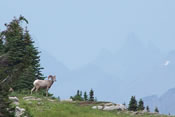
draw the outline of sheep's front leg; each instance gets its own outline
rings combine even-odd
[[[46,88],[46,95],[48,98],[48,92],[49,88]]]

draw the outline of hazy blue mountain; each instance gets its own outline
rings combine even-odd
[[[171,51],[173,52],[168,53],[168,55],[164,56],[163,59],[162,59],[160,64],[152,68],[154,69],[146,75],[148,77],[144,79],[145,84],[149,84],[149,86],[148,88],[152,87],[150,88],[152,88],[151,92],[155,94],[159,94],[159,95],[171,88],[175,86],[174,81],[175,81],[174,76],[175,78],[175,71],[174,73],[175,65],[175,52]]]
[[[170,87],[175,87],[174,78],[175,74],[174,69],[175,71],[175,51],[170,51],[166,57],[164,57],[164,63],[163,61],[161,67],[157,67],[155,70],[150,73],[150,79],[152,83],[149,84],[154,84],[153,90],[154,92],[155,88],[159,88],[159,91],[163,91],[166,93],[163,93],[160,97],[156,96],[152,96],[144,97],[143,99],[145,103],[145,104],[150,106],[152,110],[156,107],[154,106],[158,106],[159,109],[161,113],[170,114],[168,113],[175,114],[175,109],[174,111],[175,105],[175,88],[171,88],[170,90]],[[144,83],[148,83],[148,80],[147,82]]]
[[[60,95],[64,97],[65,95],[64,91],[61,91],[63,86],[65,87],[65,83],[69,83],[69,79],[71,78],[69,75],[70,71],[65,65],[60,62],[54,57],[49,54],[49,53],[44,50],[42,50],[41,55],[41,65],[44,69],[43,70],[44,75],[56,75],[56,78],[57,80],[53,85],[49,91],[55,95],[56,96]]]
[[[112,53],[105,49],[102,49],[98,56],[95,60],[80,68],[75,70],[70,70],[63,64],[59,62],[53,57],[47,53],[43,53],[41,60],[43,67],[45,67],[44,73],[48,75],[49,74],[57,74],[57,81],[51,89],[50,91],[56,96],[61,96],[61,98],[69,98],[70,96],[75,94],[78,89],[85,91],[89,91],[92,87],[95,91],[96,95],[99,100],[107,100],[122,103],[125,101],[126,103],[129,101],[130,97],[134,95],[138,98],[144,97],[150,95],[157,94],[161,94],[170,88],[175,86],[174,81],[175,71],[174,73],[175,64],[174,59],[175,61],[175,53],[173,51],[166,55],[164,55],[160,52],[158,48],[155,47],[153,43],[150,42],[146,45],[141,42],[134,34],[129,35],[127,40],[120,50],[114,53]]]
[[[158,107],[159,109],[159,97],[157,95],[153,95],[151,96],[147,96],[142,98],[144,102],[145,107],[148,106],[149,106],[151,112],[154,112],[155,107]]]
[[[43,68],[43,73],[46,75],[56,75],[59,81],[60,77],[62,79],[67,76],[65,75],[69,72],[71,71],[63,64],[64,63],[59,62],[56,58],[52,56],[47,52],[44,50],[42,50],[41,55],[41,59],[40,57],[41,61],[41,65],[44,69]]]
[[[101,69],[93,64],[88,64],[88,65],[82,68],[72,72],[73,79],[71,83],[72,83],[73,87],[71,87],[75,90],[80,89],[84,91],[89,91],[92,87],[95,91],[95,94],[98,99],[102,100],[117,101],[117,96],[112,94],[117,93],[120,95],[119,93],[120,89],[121,82],[119,78],[115,76],[113,76],[105,72]]]
[[[116,81],[116,76],[115,78],[111,75],[107,73],[106,73],[97,67],[93,65],[88,65],[75,71],[70,71],[65,65],[58,61],[52,56],[50,54],[43,50],[41,54],[41,64],[44,68],[43,72],[45,75],[49,75],[52,74],[57,76],[57,80],[51,88],[50,91],[52,93],[56,96],[62,96],[60,97],[64,99],[67,98],[75,94],[78,89],[83,91],[87,91],[88,92],[92,87],[95,91],[95,96],[101,99],[102,100],[112,100],[117,101],[114,99],[116,98],[110,95],[112,95],[111,89],[111,87],[113,87],[112,89],[118,87],[120,82],[113,82]],[[110,87],[107,86],[110,85]]]
[[[94,60],[92,65],[96,65],[97,66],[104,71],[117,77],[115,82],[119,82],[118,81],[119,78],[121,83],[120,89],[121,87],[120,91],[123,92],[119,97],[127,101],[129,100],[130,96],[135,95],[139,97],[154,94],[154,92],[159,92],[159,87],[155,88],[155,85],[152,83],[151,85],[150,83],[152,79],[149,78],[155,73],[151,71],[153,71],[160,68],[163,63],[163,59],[164,57],[160,52],[154,45],[155,44],[149,43],[148,45],[144,45],[134,34],[130,34],[132,35],[129,35],[127,40],[126,42],[120,50],[113,54],[112,54],[106,50],[101,51],[100,55],[95,61]],[[154,78],[152,77],[154,81],[158,80],[157,76]],[[154,87],[156,91],[152,92],[152,90]],[[118,96],[117,92],[116,94],[112,94]],[[114,88],[117,89],[117,88],[118,87]],[[148,87],[149,84],[149,89]]]
[[[160,112],[160,113],[169,114],[169,113],[175,115],[175,109],[174,111],[175,107],[175,88],[171,88],[173,89],[170,89],[162,95],[159,97],[155,95],[153,96],[144,97],[143,100],[146,106],[147,105],[150,107],[151,111],[154,111],[155,107],[157,106]]]

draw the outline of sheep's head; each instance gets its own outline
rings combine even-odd
[[[49,75],[48,78],[49,79],[50,79],[55,82],[56,80],[56,76]]]

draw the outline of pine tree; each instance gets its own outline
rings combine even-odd
[[[0,55],[2,55],[4,50],[3,39],[1,36],[1,32],[0,35]]]
[[[137,101],[135,97],[136,96],[132,96],[130,101],[129,104],[128,110],[131,111],[137,111],[137,107],[138,109],[137,105]]]
[[[82,91],[77,90],[77,92],[75,96],[71,96],[70,98],[75,101],[83,101],[82,92]]]
[[[138,106],[138,110],[142,111],[143,110],[145,109],[143,100],[141,99],[140,98]]]
[[[158,107],[155,107],[155,108],[154,112],[159,113]]]
[[[77,92],[76,96],[80,96],[80,91],[78,89]]]
[[[89,101],[94,101],[94,91],[91,89],[89,93]]]
[[[20,16],[19,19],[16,19],[16,18],[10,22],[11,23],[4,25],[8,28],[4,31],[0,32],[0,47],[3,47],[3,51],[1,51],[0,56],[0,100],[0,117],[9,117],[14,116],[9,113],[9,109],[7,112],[7,108],[10,109],[11,109],[10,105],[10,102],[8,98],[8,88],[12,86],[13,82],[15,82],[19,81],[20,76],[24,73],[25,69],[29,68],[32,62],[32,56],[33,54],[30,48],[31,46],[31,44],[28,40],[27,42],[24,34],[24,30],[21,24],[24,20],[25,22],[27,21],[24,17]]]
[[[18,81],[14,82],[13,87],[12,85],[13,89],[15,89],[16,92],[17,90],[20,91],[25,90],[32,89],[32,84],[36,77],[35,76],[34,72],[35,72],[32,68],[30,65],[28,69],[27,67],[22,74],[20,76]]]
[[[31,63],[29,67],[24,70],[23,74],[22,74],[16,84],[15,82],[13,88],[16,90],[21,90],[28,89],[30,90],[33,86],[33,81],[37,79],[44,79],[42,72],[41,74],[41,69],[44,69],[40,67],[40,58],[38,50],[34,47],[33,43],[34,43],[31,39],[30,35],[27,29],[26,29],[24,33],[24,42],[29,44],[29,47],[27,48],[32,54],[29,59],[31,60]]]
[[[13,111],[14,112],[14,107],[13,109],[10,105],[10,102],[8,98],[8,92],[7,88],[6,88],[1,85],[0,86],[0,117],[14,117],[14,113],[8,113],[10,112],[8,111]],[[11,109],[7,111],[7,108]]]
[[[149,112],[150,112],[149,106],[146,106],[146,111]]]
[[[88,97],[86,91],[84,93],[84,101],[87,101],[88,99]]]
[[[126,106],[126,103],[124,101],[123,105]]]
[[[80,97],[82,97],[82,91],[80,91]]]

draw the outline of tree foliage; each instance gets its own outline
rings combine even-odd
[[[39,62],[40,61],[37,48],[34,47],[33,42],[27,29],[22,26],[23,21],[28,22],[23,16],[18,17],[20,18],[14,18],[9,24],[5,24],[6,28],[7,29],[1,32],[0,33],[0,116],[6,117],[10,117],[12,116],[9,112],[10,106],[10,102],[8,99],[8,93],[9,87],[14,87],[16,90],[26,88],[30,88],[32,85],[33,81],[37,78],[38,78],[42,79],[41,68]]]
[[[77,92],[75,96],[71,96],[70,98],[75,101],[83,101],[84,100],[82,96],[82,91],[78,90],[77,91]]]
[[[95,100],[94,97],[94,91],[91,89],[89,93],[89,94],[88,96],[86,91],[85,91],[83,96],[82,93],[83,95],[82,91],[78,90],[77,91],[76,95],[70,97],[72,100],[77,101],[95,101],[98,99]]]
[[[155,107],[155,108],[154,112],[159,113],[159,111],[158,107]]]
[[[132,96],[130,101],[129,104],[128,110],[133,111],[137,111],[138,107],[137,105],[137,101],[135,97],[136,96]]]
[[[84,101],[87,101],[88,100],[88,96],[85,90],[84,95]]]
[[[89,101],[94,101],[94,92],[92,88],[89,93]]]
[[[140,98],[138,106],[138,110],[142,111],[143,110],[145,109],[143,100],[141,99]]]
[[[146,106],[146,111],[149,112],[150,112],[149,106]]]
[[[36,47],[34,47],[33,42],[29,33],[27,30],[25,30],[24,35],[23,34],[25,43],[29,43],[29,46],[27,47],[28,51],[32,52],[31,53],[30,58],[27,58],[31,60],[31,62],[29,66],[25,69],[24,68],[24,72],[20,75],[20,77],[16,84],[15,82],[13,85],[13,88],[16,90],[31,89],[33,86],[33,81],[37,79],[44,79],[42,72],[41,74],[41,70],[42,68],[40,66],[40,58],[39,53]]]

